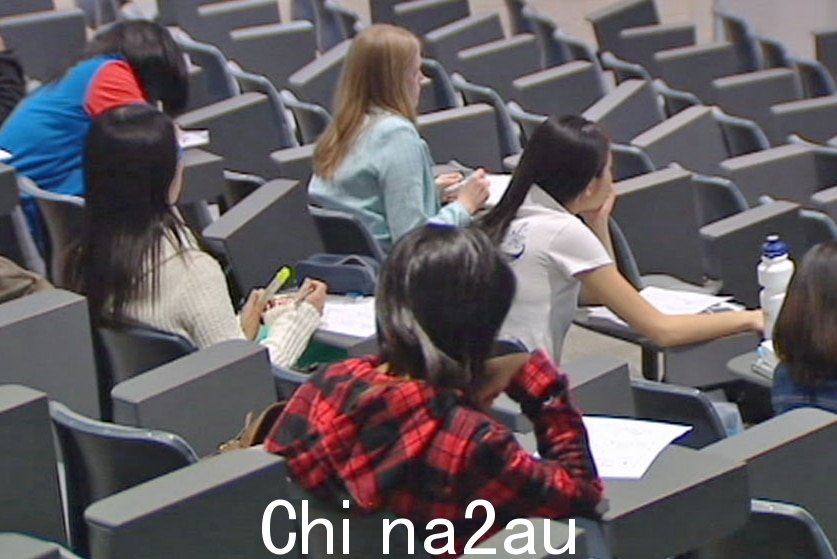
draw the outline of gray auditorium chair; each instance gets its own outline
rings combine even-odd
[[[719,163],[729,156],[721,129],[713,117],[712,108],[703,106],[695,106],[686,109],[644,132],[632,140],[631,144],[645,151],[657,167],[676,162],[691,170],[710,175],[717,174]]]
[[[20,191],[33,197],[41,213],[49,242],[49,276],[53,284],[59,287],[64,287],[68,285],[67,269],[71,252],[82,234],[84,207],[84,201],[82,197],[57,193],[41,189],[32,181],[21,174],[18,178],[18,186]]]
[[[215,45],[226,53],[231,52],[231,43],[230,32],[236,29],[262,25],[277,24],[280,20],[278,4],[270,0],[225,0],[199,6],[197,10],[197,17],[188,24],[181,26],[197,40]]]
[[[758,308],[758,295],[759,287],[754,278],[754,263],[758,257],[761,245],[768,234],[778,234],[790,247],[794,255],[803,255],[808,248],[800,218],[798,204],[782,201],[777,201],[755,207],[702,227],[700,231],[705,243],[705,249],[711,263],[711,276],[722,281],[721,293],[732,296],[739,302],[751,308]]]
[[[54,10],[55,8],[53,0],[6,0],[0,7],[0,17],[6,17],[13,16],[35,12]]]
[[[658,75],[659,67],[655,57],[657,53],[673,49],[691,47],[695,45],[696,30],[693,24],[658,24],[641,26],[624,29],[619,33],[619,50],[613,52],[625,60],[644,66],[653,75]]]
[[[85,16],[83,12],[75,7],[70,9],[38,12],[19,15],[0,19],[0,32],[7,46],[13,49],[20,60],[26,75],[30,78],[45,82],[54,78],[80,57],[86,43]],[[4,7],[0,11],[4,10],[7,2],[3,2]]]
[[[802,91],[798,76],[793,70],[785,68],[775,68],[766,70],[735,75],[717,79],[712,82],[717,104],[727,113],[756,121],[768,135],[773,146],[784,142],[787,133],[777,129],[771,109],[773,105],[802,99]]]
[[[455,160],[469,167],[484,167],[490,170],[501,170],[503,166],[494,110],[489,105],[478,104],[421,115],[416,122],[420,134],[429,145],[431,154],[435,162],[440,163]]]
[[[605,87],[597,67],[587,61],[574,61],[563,65],[529,74],[514,79],[511,85],[511,92],[507,99],[513,100],[529,111],[545,114],[576,114],[582,112],[605,95]]]
[[[289,23],[264,25],[232,30],[230,34],[231,38],[230,50],[227,54],[230,59],[234,60],[248,72],[266,76],[279,91],[287,86],[289,77],[295,72],[316,58],[316,39],[314,26],[309,21],[294,21]]]
[[[815,43],[816,58],[820,62],[828,69],[834,79],[837,80],[837,29],[833,28],[829,29],[817,30],[813,31]]]
[[[601,52],[600,58],[603,69],[611,71],[614,76],[616,84],[632,79],[639,80],[652,81],[652,76],[644,66],[621,59],[609,51]]]
[[[726,177],[701,175],[693,172],[692,177],[692,183],[698,215],[698,222],[702,226],[730,216],[745,210],[750,207],[737,185]]]
[[[369,0],[369,6],[370,18],[372,23],[392,23],[394,20],[394,6],[404,0]]]
[[[5,532],[0,534],[0,554],[6,559],[81,559],[76,555],[69,551],[61,545],[49,541],[18,533]]]
[[[454,87],[450,76],[445,68],[437,60],[423,58],[421,64],[421,71],[424,76],[429,79],[429,83],[423,84],[421,91],[418,110],[422,113],[448,109],[461,106],[462,102]]]
[[[719,107],[712,107],[712,113],[722,132],[727,151],[731,157],[737,156],[764,150],[769,148],[770,144],[767,136],[759,125],[751,120],[727,114]]]
[[[91,417],[99,417],[100,412],[97,391],[96,368],[86,299],[80,296],[66,291],[55,289],[35,293],[0,305],[0,353],[4,364],[0,369],[0,383],[20,383],[45,392],[52,398],[62,401]],[[37,348],[49,348],[48,352]]]
[[[279,175],[286,178],[297,180],[303,185],[307,185],[313,173],[313,154],[315,147],[314,143],[302,146],[277,150],[270,154],[271,161],[276,165]]]
[[[525,145],[528,139],[534,131],[543,121],[547,119],[546,115],[531,113],[522,109],[516,102],[509,102],[507,105],[507,111],[511,119],[520,127],[522,144]]]
[[[325,251],[331,254],[351,254],[367,256],[382,264],[385,258],[383,250],[368,228],[356,215],[346,212],[321,208],[309,205],[309,209],[322,239]]]
[[[692,106],[702,105],[702,101],[697,96],[692,93],[672,88],[662,80],[656,79],[653,81],[655,89],[663,101],[663,106],[667,116],[672,116]]]
[[[43,258],[34,241],[21,205],[21,200],[19,194],[17,177],[14,168],[0,163],[0,254],[26,268],[46,276],[47,270]]]
[[[288,88],[301,100],[315,103],[329,110],[333,105],[333,97],[337,87],[344,60],[352,41],[345,41],[326,52],[291,75],[288,79]]]
[[[277,557],[266,548],[262,538],[261,527],[266,508],[275,499],[290,499],[287,488],[287,473],[283,459],[255,448],[230,452],[204,460],[96,502],[87,509],[85,516],[90,536],[90,559],[137,559],[151,557],[201,557],[207,559],[227,559],[233,552],[237,557],[266,558]],[[271,540],[277,546],[284,546],[292,527],[285,509],[280,507],[274,510],[268,523]],[[300,556],[296,548],[284,556],[294,559]]]
[[[612,91],[608,93],[583,112],[582,116],[603,126],[613,142],[626,143],[644,131],[662,122],[665,118],[656,93],[651,83],[647,81],[635,80],[628,80],[621,83]]]
[[[741,17],[715,9],[715,16],[720,22],[727,41],[735,47],[739,59],[742,65],[742,72],[754,72],[760,70],[764,67],[762,53],[755,34],[749,23]]]
[[[527,33],[535,33],[529,21],[524,15],[524,10],[528,7],[527,0],[504,0],[504,4],[508,13],[510,30],[512,35]]]
[[[654,0],[622,0],[609,4],[587,15],[586,19],[591,23],[600,51],[609,51],[617,53],[621,52],[620,32],[625,29],[634,27],[659,24],[660,20]]]
[[[263,185],[230,209],[217,220],[204,230],[204,238],[213,252],[223,255],[229,264],[240,293],[248,293],[251,289],[267,285],[277,270],[284,265],[292,265],[314,253],[323,252],[321,241],[315,225],[307,209],[308,204],[306,185],[291,180],[277,179]]]
[[[304,144],[314,143],[331,122],[332,118],[326,109],[319,105],[312,103],[300,100],[290,91],[286,89],[281,92],[281,103],[291,111],[296,127],[297,143]]]
[[[694,284],[703,284],[704,270],[700,258],[702,242],[698,231],[700,226],[691,181],[691,174],[683,169],[667,168],[620,182],[615,185],[619,201],[612,214],[629,243],[641,275],[666,274]],[[648,210],[654,207],[654,220],[650,222]]]
[[[820,97],[777,104],[770,108],[775,122],[777,133],[783,137],[793,133],[815,142],[825,142],[835,135],[834,121],[837,121],[837,94]]]
[[[830,487],[834,469],[837,465],[837,447],[832,443],[837,435],[837,415],[815,408],[801,408],[784,413],[734,436],[705,447],[701,452],[746,462],[750,493],[753,498],[767,499],[796,504],[806,509],[818,522],[833,546],[837,540],[837,509],[834,505],[833,493],[825,489]]]
[[[502,158],[511,155],[521,152],[521,148],[519,128],[512,120],[508,113],[508,109],[498,94],[490,88],[470,83],[458,74],[454,74],[451,79],[454,86],[462,95],[467,105],[482,103],[491,105],[494,110],[497,126],[497,130],[500,143]]]
[[[612,143],[611,146],[611,153],[613,160],[613,179],[616,181],[624,180],[648,173],[653,172],[657,168],[646,153],[642,149],[632,145]]]
[[[799,75],[806,97],[811,98],[833,95],[837,92],[837,86],[835,86],[835,80],[825,66],[817,60],[813,60],[794,58],[793,63]]]
[[[267,77],[231,68],[230,73],[236,78],[243,93],[251,92],[265,95],[268,99],[272,110],[274,125],[279,136],[279,148],[295,147],[299,145],[295,128],[303,128],[298,121],[296,127],[288,112],[290,106],[294,115],[303,114],[307,116],[311,113],[310,119],[324,127],[330,122],[330,116],[321,107],[292,100],[287,104],[288,99],[279,93],[275,86]],[[305,132],[314,133],[311,129],[317,125],[305,126]],[[305,124],[310,124],[308,120],[304,120]],[[321,128],[316,131],[317,136]]]
[[[575,58],[565,43],[556,37],[557,27],[555,21],[549,17],[540,13],[532,6],[524,5],[521,11],[521,17],[528,21],[528,25],[538,41],[538,45],[541,51],[541,67],[547,68],[570,62]]]
[[[343,5],[336,0],[325,0],[324,5],[324,12],[330,15],[331,20],[336,29],[339,33],[337,35],[340,40],[338,42],[355,37],[365,26],[357,12]]]
[[[193,231],[198,235],[213,220],[208,205],[220,203],[226,194],[226,181],[224,175],[224,163],[221,157],[200,149],[191,148],[184,151],[181,159],[183,171],[182,187],[178,202],[178,206],[184,219]]]
[[[804,145],[796,144],[787,144],[775,148],[725,160],[720,165],[722,174],[728,177],[737,185],[749,204],[755,204],[761,195],[767,195],[777,199],[787,200],[805,204],[814,193],[825,188],[837,185],[837,154],[826,151],[820,151]]]
[[[463,18],[470,16],[468,0],[410,0],[394,5],[394,24],[410,30],[418,36]]]
[[[224,53],[217,46],[206,43],[196,41],[180,33],[174,33],[174,39],[188,57],[192,64],[199,66],[200,73],[190,72],[189,97],[187,110],[193,110],[234,96],[239,93],[239,89],[228,68],[228,63]]]
[[[459,71],[471,82],[490,87],[496,91],[506,100],[513,98],[514,89],[511,84],[515,79],[541,70],[540,53],[535,36],[528,34],[523,34],[468,48],[459,52]]]
[[[808,557],[812,559],[837,559],[834,549],[816,519],[805,509],[796,505],[784,502],[760,499],[752,499],[751,504],[751,513],[746,525],[732,534],[718,541],[710,543],[694,552],[695,559],[733,559],[741,557],[770,557],[774,559],[795,559],[801,557]]]
[[[55,542],[66,543],[56,458],[49,417],[48,403],[46,394],[21,385],[1,384],[0,389],[0,443],[7,449],[0,463],[0,513],[0,530],[12,532],[20,532]],[[13,557],[3,551],[0,544],[0,556]]]
[[[811,204],[815,207],[832,217],[832,219],[837,219],[837,186],[817,191],[811,198]]]
[[[783,43],[776,39],[762,36],[757,39],[762,52],[763,65],[765,69],[774,68],[794,68],[793,60]]]
[[[459,72],[462,68],[457,52],[479,45],[504,39],[503,31],[499,16],[496,12],[466,17],[430,31],[423,36],[424,55],[438,61],[450,72]]]
[[[684,47],[657,52],[654,56],[660,78],[673,88],[687,91],[694,94],[705,103],[715,103],[715,92],[712,87],[712,80],[741,72],[741,68],[735,48],[731,43],[715,43],[713,44]]]
[[[231,340],[222,342],[162,365],[115,386],[112,391],[114,422],[119,424],[166,431],[180,435],[202,457],[217,450],[220,444],[232,438],[241,429],[246,413],[257,413],[276,400],[276,392],[266,349],[249,341]]]
[[[224,158],[226,168],[235,171],[255,174],[268,178],[276,176],[278,171],[275,165],[270,159],[270,153],[282,146],[281,130],[276,126],[273,110],[269,99],[264,95],[256,93],[246,93],[182,114],[176,119],[179,126],[188,129],[208,129],[210,138],[209,150]]]
[[[635,418],[690,425],[693,429],[675,440],[674,443],[691,448],[698,449],[722,439],[726,436],[724,425],[717,411],[707,396],[699,390],[695,388],[640,379],[631,379],[631,386],[636,412]]]
[[[181,468],[197,460],[195,453],[182,439],[169,433],[123,426],[91,419],[75,412],[57,401],[51,401],[49,408],[65,473],[69,534],[73,549],[85,557],[89,555],[88,534],[83,517],[85,509],[93,502],[176,469]]]
[[[218,0],[157,0],[158,14],[158,21],[162,24],[168,26],[179,26],[185,29],[197,16],[197,8],[202,5],[216,2]]]

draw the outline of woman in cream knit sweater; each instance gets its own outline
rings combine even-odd
[[[318,281],[299,304],[278,304],[265,311],[260,290],[251,292],[238,318],[235,314],[221,267],[211,256],[202,251],[175,207],[181,188],[181,169],[175,127],[169,118],[149,105],[137,104],[109,110],[95,120],[86,141],[84,175],[87,189],[84,229],[71,284],[86,295],[94,322],[102,324],[141,324],[182,335],[201,348],[229,339],[255,339],[262,318],[270,332],[262,342],[269,350],[271,361],[278,366],[290,366],[298,359],[318,325],[325,298],[326,286]]]

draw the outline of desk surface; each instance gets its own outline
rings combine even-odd
[[[751,367],[757,358],[757,353],[754,351],[742,354],[727,361],[727,369],[732,375],[748,382],[769,388],[772,388],[772,378],[754,371]]]
[[[605,496],[609,502],[609,507],[603,518],[605,531],[614,556],[620,559],[648,559],[669,557],[698,547],[706,542],[727,535],[745,524],[749,514],[750,500],[744,463],[708,453],[672,445],[666,448],[654,462],[641,480],[605,479]],[[529,433],[517,435],[524,448],[534,450],[535,438]]]

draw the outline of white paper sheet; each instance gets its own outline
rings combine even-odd
[[[10,152],[0,149],[0,161],[3,161],[11,158],[13,156]]]
[[[655,459],[672,441],[692,429],[691,426],[641,420],[605,417],[583,416],[583,422],[587,430],[591,452],[599,474],[602,478],[640,479]]]
[[[508,188],[512,175],[508,174],[488,174],[487,177],[490,183],[489,188],[490,193],[486,205],[490,207],[496,206],[499,202]]]
[[[208,130],[180,130],[178,134],[178,141],[180,148],[185,149],[208,145],[210,141]]]
[[[665,314],[697,314],[705,311],[711,307],[730,301],[732,298],[728,296],[721,296],[653,287],[646,287],[640,291],[640,295],[660,311]],[[591,307],[588,311],[588,317],[602,319],[625,325],[625,323],[606,307]]]
[[[375,297],[367,297],[357,298],[342,296],[329,295],[325,305],[320,330],[334,333],[363,338],[375,335],[376,331],[375,316]]]

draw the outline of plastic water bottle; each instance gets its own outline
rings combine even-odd
[[[787,244],[780,240],[777,234],[767,236],[766,241],[762,246],[761,260],[757,269],[758,281],[762,289],[760,293],[760,301],[761,307],[766,314],[764,336],[766,340],[772,340],[774,324],[782,306],[789,283],[794,271],[794,264],[789,257],[789,252]]]

